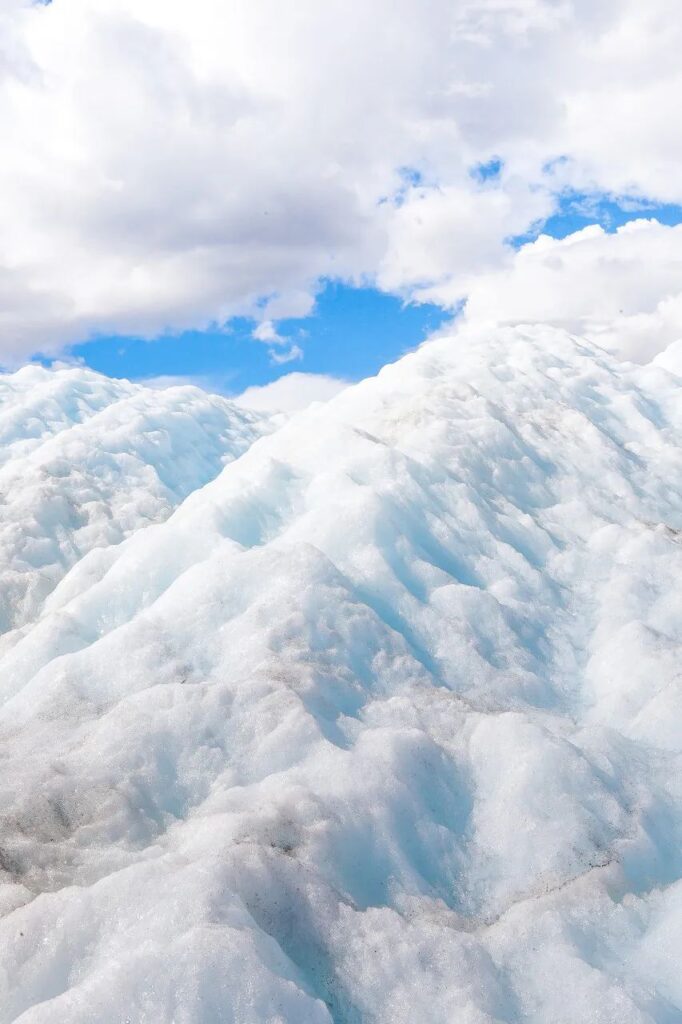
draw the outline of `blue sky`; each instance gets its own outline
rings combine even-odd
[[[400,299],[369,288],[355,288],[337,283],[330,283],[320,292],[313,314],[305,318],[278,321],[278,333],[292,339],[304,352],[303,359],[277,366],[271,363],[267,346],[252,339],[254,321],[243,318],[233,319],[225,330],[192,331],[164,337],[152,342],[122,337],[103,338],[73,347],[71,352],[92,368],[114,377],[146,378],[169,375],[194,377],[225,393],[236,393],[249,386],[268,383],[289,372],[323,373],[354,380],[373,374],[383,365],[420,342],[452,315],[433,305],[403,304]]]
[[[313,313],[307,317],[278,321],[277,332],[302,348],[303,359],[280,365],[272,364],[267,346],[252,339],[254,320],[236,317],[225,328],[166,335],[152,341],[131,337],[105,337],[72,346],[69,353],[90,367],[110,376],[145,379],[168,376],[197,379],[208,387],[227,394],[237,394],[249,386],[266,384],[292,371],[327,374],[351,380],[363,379],[416,345],[451,318],[453,312],[431,304],[405,303],[399,298],[369,287],[359,288],[331,281],[320,289]],[[606,197],[592,197],[569,194],[562,199],[557,212],[531,232],[510,241],[517,248],[542,232],[560,239],[595,222],[611,232],[631,220],[647,216],[669,225],[682,223],[682,206],[625,201],[618,203]],[[476,169],[482,180],[494,178],[501,168],[497,160]]]
[[[489,3],[436,0],[430,4],[324,4],[303,0],[292,10],[260,0],[140,3],[133,0],[33,3],[16,0],[3,27],[9,39],[0,90],[6,158],[0,164],[0,368],[11,371],[30,359],[78,359],[115,377],[188,379],[231,394],[296,373],[353,379],[372,373],[426,337],[466,302],[466,322],[545,322],[615,346],[624,357],[649,358],[682,338],[682,182],[675,120],[682,84],[679,61],[682,27],[669,17],[669,0],[592,5],[516,0],[493,12]],[[640,216],[658,218],[632,231],[616,229]],[[524,249],[542,228],[555,240]],[[574,232],[596,222],[611,234]]]
[[[529,233],[513,240],[516,246],[536,237],[541,232],[556,238],[562,238],[591,224],[598,224],[611,233],[627,222],[640,218],[652,218],[665,225],[675,225],[682,222],[682,205],[651,203],[643,200],[629,199],[614,200],[606,196],[583,196],[570,193],[559,199],[557,212],[548,218],[540,227]]]

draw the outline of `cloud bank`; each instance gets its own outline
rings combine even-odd
[[[596,224],[560,240],[544,236],[522,247],[503,267],[472,282],[465,313],[469,321],[513,324],[537,322],[553,324],[589,338],[601,346],[636,362],[646,362],[682,337],[682,225],[669,227],[652,220],[635,220],[609,234]]]
[[[471,310],[485,301],[485,280],[507,281],[538,260],[538,248],[515,261],[505,240],[549,215],[563,189],[682,202],[681,137],[672,129],[682,95],[681,22],[670,0],[572,0],[434,0],[426,5],[400,0],[281,4],[264,0],[55,0],[48,5],[6,0],[0,18],[0,126],[4,140],[0,175],[0,360],[8,363],[104,332],[157,336],[165,331],[220,324],[240,313],[270,322],[309,308],[321,278],[376,285],[417,300],[430,294],[452,307],[469,293]],[[471,171],[496,159],[498,172],[489,176]],[[287,350],[273,346],[273,358],[296,358]]]

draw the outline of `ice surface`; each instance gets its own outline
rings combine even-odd
[[[255,439],[272,428],[268,419],[242,410],[226,400],[187,386],[155,391],[124,381],[114,381],[80,368],[51,371],[32,365],[13,375],[0,376],[0,635],[34,620],[47,596],[68,570],[88,552],[97,549],[87,568],[92,574],[108,563],[106,549],[146,525],[164,520],[188,493],[215,477],[225,463],[245,451]]]
[[[154,414],[139,394],[90,393],[81,379],[63,380],[46,409],[25,390],[43,427],[10,406],[7,429],[18,479],[29,480],[42,447],[58,443],[65,484],[121,436],[106,498],[120,532],[76,562],[38,603],[22,606],[23,623],[0,661],[0,1022],[91,1024],[276,1024],[490,1024],[672,1024],[682,1019],[682,776],[681,772],[682,380],[662,367],[625,365],[562,332],[536,327],[439,339],[252,444],[258,425],[235,426],[244,451],[202,488],[226,450],[218,407],[178,400]],[[138,529],[150,466],[181,503],[165,522]],[[182,408],[186,457],[150,455],[154,415],[166,423]]]

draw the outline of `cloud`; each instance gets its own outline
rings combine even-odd
[[[286,344],[287,339],[282,336],[278,333],[272,320],[265,320],[258,324],[253,331],[252,335],[254,339],[270,344]]]
[[[348,381],[322,374],[292,372],[281,377],[275,381],[266,385],[249,387],[233,400],[244,407],[258,411],[270,412],[279,411],[290,413],[303,409],[317,401],[327,401],[350,385]]]
[[[472,281],[481,273],[505,263],[511,248],[505,240],[524,231],[530,225],[547,217],[553,209],[553,199],[545,189],[533,189],[519,180],[510,179],[503,190],[496,186],[462,186],[447,188],[418,186],[409,189],[391,219],[387,234],[386,250],[379,267],[377,283],[386,290],[403,293],[414,299],[434,302],[446,306],[456,306],[467,293]]]
[[[299,360],[303,358],[303,350],[296,344],[292,344],[290,348],[278,351],[277,349],[271,348],[268,352],[272,365],[280,365]]]
[[[547,214],[562,189],[625,193],[682,202],[682,141],[674,128],[682,92],[682,22],[668,0],[436,0],[424,6],[411,1],[299,0],[294,6],[259,0],[56,0],[48,5],[6,0],[0,18],[0,127],[4,144],[0,173],[0,362],[18,361],[39,350],[51,352],[99,333],[157,336],[166,332],[221,324],[236,314],[270,321],[308,313],[322,278],[372,283],[407,296],[434,296],[450,305],[463,296],[474,276],[507,265],[505,238]],[[487,180],[469,172],[497,157],[501,172]]]
[[[548,322],[590,337],[600,345],[634,361],[646,362],[682,336],[682,226],[669,227],[652,220],[631,221],[614,233],[608,233],[598,226],[590,226],[561,240],[543,236],[519,249],[500,270],[482,275],[470,284],[465,316],[468,321],[513,323]]]
[[[298,360],[303,359],[303,350],[288,337],[281,335],[277,330],[272,320],[264,320],[255,327],[252,333],[254,339],[277,347],[270,347],[268,351],[270,362],[274,365],[279,365]]]
[[[672,343],[652,360],[655,366],[659,366],[682,378],[682,337]]]

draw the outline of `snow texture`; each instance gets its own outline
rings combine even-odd
[[[0,377],[0,634],[36,619],[47,596],[70,568],[93,548],[100,550],[88,563],[91,569],[105,565],[108,555],[101,549],[117,543],[145,525],[162,521],[189,493],[214,478],[225,463],[243,453],[255,439],[272,428],[267,418],[242,410],[226,400],[192,387],[175,387],[160,392],[79,369],[48,370],[29,365],[14,375]]]
[[[0,1023],[5,1024],[492,1024],[675,1024],[682,1019],[682,814],[680,644],[682,640],[682,380],[662,367],[625,365],[565,332],[535,327],[442,338],[270,432],[255,419],[190,390],[155,394],[78,372],[25,371],[8,380],[0,423],[12,488],[8,550],[22,572],[22,527],[30,584],[8,578],[5,616],[21,622],[0,659]],[[92,533],[72,520],[93,488],[96,516]],[[48,565],[45,589],[30,575]],[[240,455],[204,486],[226,456]]]

